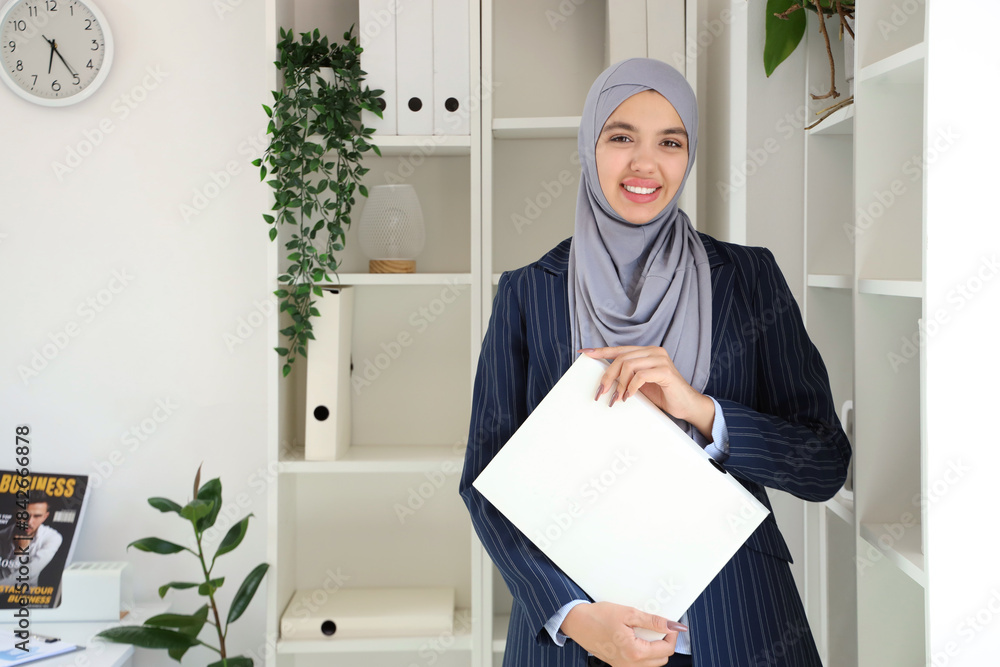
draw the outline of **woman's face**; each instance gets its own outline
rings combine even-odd
[[[597,171],[602,190],[611,207],[627,221],[634,224],[642,224],[650,221],[672,200],[683,180],[688,162],[688,137],[680,117],[672,105],[658,91],[646,90],[630,97],[620,104],[607,120],[597,141],[595,150]]]

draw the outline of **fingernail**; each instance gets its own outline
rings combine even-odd
[[[687,626],[678,622],[672,621],[667,622],[668,627],[671,631],[686,632],[690,629]]]
[[[598,389],[594,399],[596,402],[601,395],[604,391],[604,389],[603,384],[600,384]]]
[[[592,352],[596,349],[594,348],[583,348],[579,350],[578,351],[578,352],[583,353],[588,353]]]
[[[621,402],[623,403],[626,402],[626,401],[629,396],[627,392],[622,396],[622,398]]]
[[[609,403],[609,407],[611,407],[615,402],[619,395],[619,392],[616,390],[612,396],[610,401]]]

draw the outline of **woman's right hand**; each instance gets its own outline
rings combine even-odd
[[[647,613],[635,608],[606,602],[579,604],[571,609],[562,623],[561,631],[585,649],[613,667],[662,667],[674,653],[678,632],[671,629],[667,619]],[[635,636],[634,628],[646,628],[665,635],[664,640],[646,641]]]

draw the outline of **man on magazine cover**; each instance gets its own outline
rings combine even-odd
[[[27,504],[28,519],[27,530],[17,527],[18,522],[14,522],[0,531],[0,585],[14,585],[27,582],[31,588],[39,586],[39,576],[44,568],[49,564],[58,551],[63,541],[62,534],[44,523],[49,518],[50,502],[45,498],[32,494],[32,500]],[[18,554],[23,554],[26,548],[28,559],[28,579],[18,579],[21,565]]]

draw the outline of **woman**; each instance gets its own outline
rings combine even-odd
[[[762,523],[681,619],[688,630],[636,609],[604,602],[595,603],[473,488],[472,482],[572,363],[578,351],[611,361],[597,395],[613,391],[612,403],[642,393],[674,419],[768,508],[765,485],[811,501],[831,498],[844,483],[851,449],[834,410],[825,366],[806,333],[797,307],[770,251],[723,243],[695,231],[677,202],[695,160],[698,122],[695,94],[679,72],[658,60],[630,59],[612,66],[596,80],[586,100],[578,139],[582,170],[574,235],[531,265],[502,275],[476,376],[469,441],[460,489],[478,535],[515,597],[503,665],[513,667],[654,666],[695,664],[699,667],[816,666],[821,665],[789,567],[790,555],[772,514]],[[664,640],[648,642],[635,637],[634,626],[666,633]],[[666,510],[661,525],[650,530],[670,530]]]

